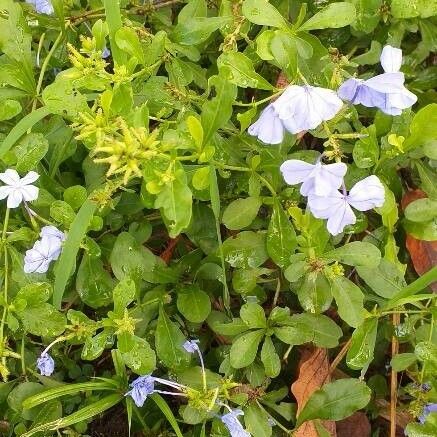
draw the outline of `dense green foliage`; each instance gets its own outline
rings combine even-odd
[[[437,435],[437,413],[428,414],[425,424],[416,421],[426,405],[437,402],[437,356],[434,296],[429,286],[437,279],[436,268],[418,278],[405,247],[406,234],[427,242],[437,240],[437,100],[436,87],[437,4],[435,0],[351,0],[343,2],[236,0],[143,1],[139,0],[52,0],[53,14],[37,13],[30,3],[0,0],[0,170],[15,169],[22,177],[31,170],[38,173],[39,198],[11,210],[1,201],[2,224],[0,282],[0,435],[97,435],[101,412],[116,435],[170,433],[180,436],[228,435],[220,418],[224,404],[243,410],[242,424],[253,437],[284,435],[313,419],[320,437],[328,435],[320,419],[341,420],[361,409],[367,413],[375,432],[386,433],[378,415],[382,400],[397,402],[397,411],[410,411],[409,437]],[[266,145],[246,132],[265,106],[284,91],[277,83],[281,71],[289,83],[308,84],[335,90],[352,75],[365,79],[381,73],[380,54],[385,44],[403,48],[406,85],[419,101],[396,117],[377,110],[348,104],[333,118],[301,136],[287,133],[281,145]],[[290,157],[313,163],[323,151],[328,161],[340,160],[349,166],[345,179],[347,189],[369,175],[377,175],[385,186],[384,206],[357,214],[357,221],[335,237],[328,233],[325,220],[314,218],[296,186],[286,185],[278,167]],[[321,387],[299,411],[289,387],[298,377],[299,345],[309,344],[328,349],[331,363],[337,357],[343,376]],[[66,234],[60,255],[46,273],[24,273],[24,253],[33,247],[42,227],[51,223]],[[126,395],[131,380],[149,373],[187,386],[184,397],[153,393],[141,409]],[[56,367],[52,376],[40,375],[35,362],[48,345]],[[197,357],[183,349],[184,341],[198,337],[207,369],[205,380]],[[407,191],[420,187],[423,197],[402,208],[399,202]],[[397,399],[390,395],[390,378],[398,372]]]

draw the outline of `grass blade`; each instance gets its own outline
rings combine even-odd
[[[166,402],[160,395],[155,393],[150,396],[167,419],[174,431],[177,436],[178,437],[183,437],[183,435],[180,429],[176,419],[173,413],[170,408]]]
[[[93,215],[97,208],[97,203],[96,203],[88,198],[81,207],[72,223],[60,257],[55,269],[55,278],[53,298],[53,303],[56,308],[60,309],[63,295],[69,278],[72,273],[76,261],[76,257],[81,243],[85,236]]]

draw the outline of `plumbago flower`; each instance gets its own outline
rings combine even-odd
[[[40,235],[41,239],[36,241],[32,249],[27,250],[24,259],[24,273],[46,273],[51,262],[58,259],[62,250],[62,244],[65,239],[65,234],[53,226],[46,226],[42,228]]]
[[[281,121],[272,104],[270,104],[262,111],[260,116],[257,121],[248,128],[248,133],[253,136],[256,136],[258,139],[267,144],[278,144],[282,143],[284,136],[284,127]]]
[[[342,193],[337,190],[325,196],[319,196],[314,193],[308,194],[308,206],[313,215],[317,218],[328,219],[327,226],[328,231],[334,236],[340,234],[346,226],[356,222],[356,217],[351,207],[361,211],[366,211],[376,207],[382,207],[385,197],[385,191],[383,186],[378,177],[372,175],[356,183],[349,192],[349,195],[344,188]]]
[[[0,179],[5,185],[0,187],[0,200],[7,198],[7,208],[17,208],[23,201],[28,202],[38,199],[39,189],[31,184],[34,182],[40,177],[35,171],[31,171],[21,179],[16,170],[12,169],[7,169],[4,173],[0,173]]]
[[[232,437],[249,437],[252,435],[244,429],[241,423],[238,419],[238,416],[242,416],[244,415],[243,411],[239,409],[230,410],[230,412],[221,416],[221,420],[229,431]]]
[[[361,104],[367,107],[376,107],[385,113],[391,115],[400,115],[403,109],[411,107],[418,100],[416,96],[404,87],[405,78],[403,73],[399,71],[402,63],[402,50],[386,45],[381,54],[380,61],[385,73],[378,75],[367,80],[353,78],[349,79],[342,84],[338,91],[339,97],[354,104]]]
[[[37,367],[41,375],[46,376],[50,376],[54,373],[55,363],[53,359],[48,353],[44,351],[37,360]]]
[[[319,196],[323,196],[329,194],[330,192],[339,188],[347,171],[347,166],[343,163],[336,163],[325,165],[319,160],[314,164],[310,164],[300,160],[287,160],[280,166],[280,170],[286,183],[292,185],[302,183],[300,191],[301,195],[308,196],[311,192]]]
[[[49,15],[53,14],[54,10],[50,0],[26,0],[26,3],[30,4],[34,6],[37,13]]]
[[[424,406],[423,411],[421,415],[418,419],[420,423],[424,424],[429,414],[433,413],[437,413],[437,403],[429,403]]]
[[[294,134],[304,131],[317,128],[323,122],[332,119],[339,111],[343,105],[341,101],[334,91],[328,89],[306,85],[302,86],[294,85],[289,85],[284,92],[272,105],[286,129],[290,132]]]

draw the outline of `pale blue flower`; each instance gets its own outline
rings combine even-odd
[[[136,406],[142,407],[148,396],[154,392],[154,388],[155,378],[150,375],[144,375],[146,376],[141,376],[134,380],[130,385],[132,389],[125,394],[125,396],[131,396]]]
[[[243,427],[241,423],[238,419],[238,416],[242,416],[244,415],[243,411],[239,409],[235,409],[226,414],[221,416],[221,420],[229,431],[232,437],[250,437],[250,433],[246,431]]]
[[[417,101],[417,97],[407,89],[404,85],[405,78],[403,73],[399,71],[402,63],[402,50],[385,45],[380,58],[385,73],[378,75],[367,80],[363,80],[354,78],[349,79],[342,84],[338,91],[339,97],[354,104],[361,104],[367,107],[374,107],[378,108],[385,113],[391,115],[400,115],[403,109],[409,108]]]
[[[422,415],[418,417],[419,422],[423,424],[425,423],[427,417],[430,413],[437,412],[437,403],[430,403],[426,405],[425,406],[423,409]]]
[[[383,186],[378,177],[372,175],[356,183],[347,195],[346,190],[340,192],[336,190],[325,196],[318,196],[312,193],[308,197],[308,206],[313,215],[317,218],[328,219],[327,226],[328,231],[334,236],[340,234],[346,226],[356,222],[356,217],[351,207],[361,211],[366,211],[375,207],[382,207],[385,197],[385,191]]]
[[[311,193],[321,196],[326,195],[340,187],[343,181],[343,178],[347,171],[347,166],[343,163],[335,163],[326,165],[322,164],[320,160],[314,164],[310,164],[304,161],[291,159],[286,161],[280,166],[280,170],[286,183],[292,185],[302,183],[300,191],[302,195],[307,196]]]
[[[101,54],[102,59],[106,59],[107,58],[111,55],[111,51],[105,46],[102,52],[102,56]]]
[[[332,119],[339,111],[344,104],[333,90],[307,85],[303,86],[293,85],[289,85],[284,92],[272,105],[286,129],[293,134],[316,128],[325,121]]]
[[[54,373],[55,364],[53,359],[47,352],[43,352],[37,360],[36,364],[39,371],[41,375],[46,376],[50,376]]]
[[[17,208],[23,202],[30,202],[36,200],[39,194],[39,190],[37,186],[32,185],[39,177],[38,173],[31,171],[21,178],[15,169],[7,169],[4,173],[0,173],[0,180],[5,184],[0,187],[0,200],[7,198],[7,208]]]
[[[37,13],[43,14],[50,15],[54,13],[54,9],[52,5],[50,0],[26,0],[26,3],[33,5]]]
[[[60,231],[54,226],[44,226],[40,233],[41,239],[35,242],[32,249],[27,250],[24,259],[24,273],[46,273],[51,262],[58,259],[62,250],[62,244],[66,237],[64,233]]]
[[[281,121],[272,104],[270,104],[261,112],[260,116],[256,122],[251,125],[248,129],[248,133],[252,136],[256,136],[259,140],[267,144],[278,144],[282,143],[284,136],[284,127]]]
[[[184,342],[183,347],[186,351],[190,353],[194,353],[199,351],[199,347],[198,345],[199,341],[198,339],[194,339],[192,340],[188,340]]]

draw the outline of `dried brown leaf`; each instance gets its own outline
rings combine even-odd
[[[313,392],[320,388],[326,383],[330,381],[330,365],[328,357],[327,350],[322,348],[317,348],[313,346],[307,346],[301,349],[301,357],[299,363],[299,373],[297,379],[291,386],[291,390],[297,401],[298,409],[298,413],[300,412]],[[294,434],[295,437],[318,437],[318,434],[312,421],[308,421],[301,425]],[[336,426],[334,421],[322,421],[322,423],[331,436],[336,437]]]
[[[336,422],[337,437],[371,437],[371,426],[369,421],[365,413],[361,412],[355,412],[354,414],[340,421]]]

